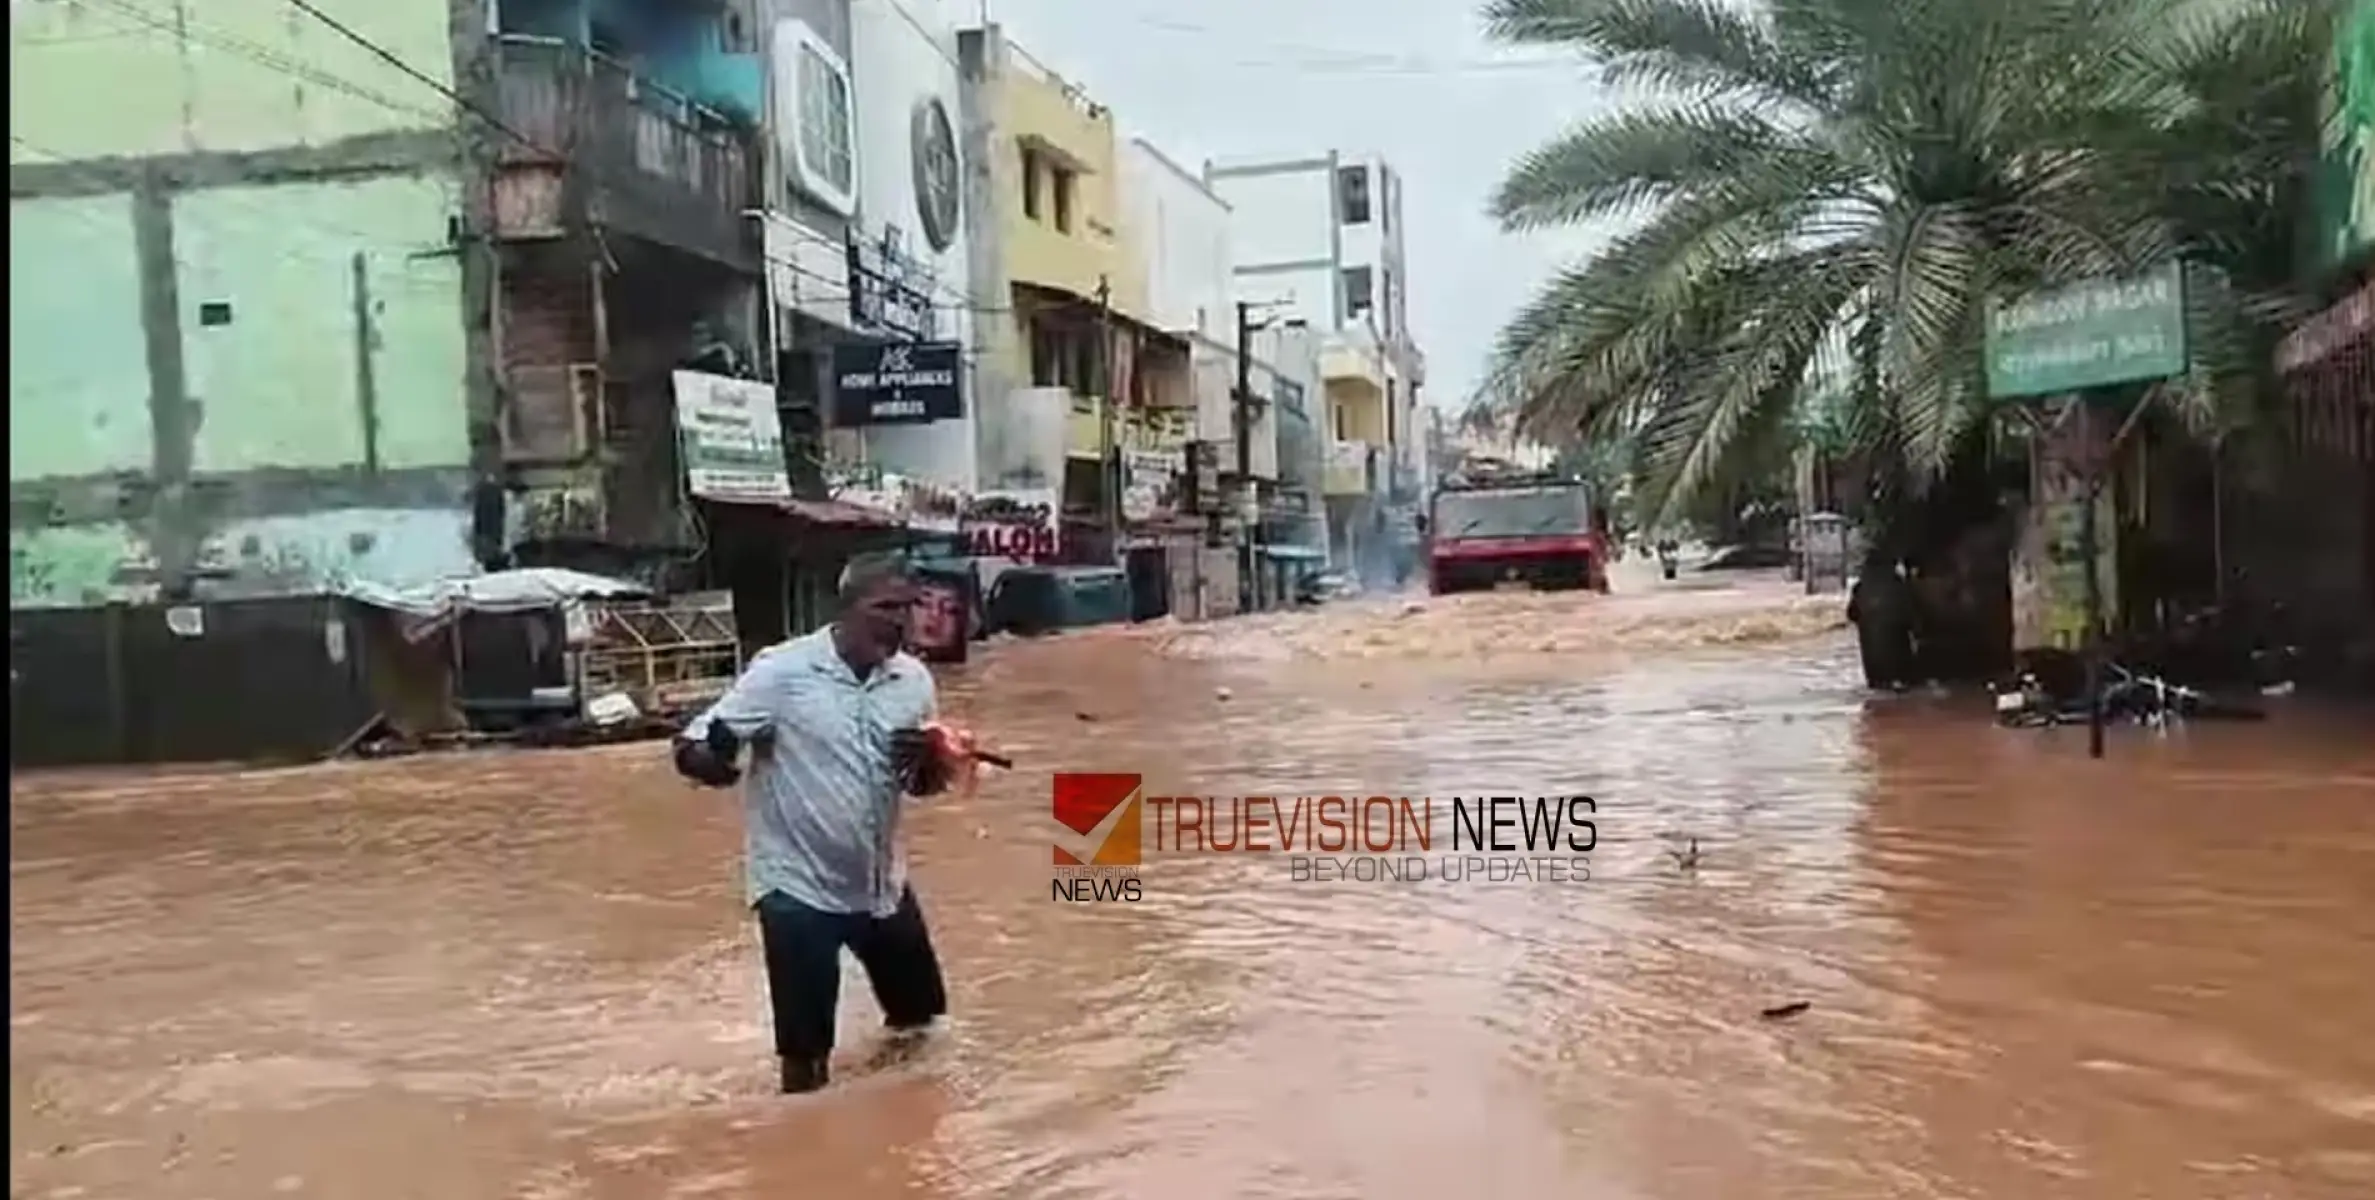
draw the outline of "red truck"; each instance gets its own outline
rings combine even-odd
[[[1609,539],[1584,483],[1570,478],[1536,477],[1447,483],[1434,494],[1428,526],[1430,589],[1435,595],[1489,589],[1505,581],[1524,581],[1541,590],[1586,588],[1606,593]]]

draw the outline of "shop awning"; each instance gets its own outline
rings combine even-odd
[[[794,498],[777,503],[780,509],[798,519],[815,524],[841,527],[895,529],[902,526],[900,518],[892,513],[842,500]]]
[[[459,613],[507,613],[562,608],[587,599],[648,599],[651,593],[642,584],[559,568],[526,568],[451,579],[409,588],[397,588],[365,580],[349,580],[339,589],[347,600],[423,620],[443,620]]]

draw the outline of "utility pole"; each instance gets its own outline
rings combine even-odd
[[[1121,473],[1116,434],[1116,398],[1113,394],[1111,289],[1108,277],[1100,276],[1097,291],[1098,312],[1097,333],[1097,383],[1102,453],[1100,459],[1106,524],[1111,540],[1111,553],[1117,562],[1122,559]]]
[[[1233,407],[1236,460],[1241,493],[1248,501],[1257,496],[1251,470],[1252,425],[1251,354],[1254,325],[1251,304],[1240,300],[1236,306],[1236,376]],[[1258,508],[1253,522],[1242,523],[1239,552],[1240,580],[1240,612],[1251,611],[1254,594],[1254,538],[1258,525]],[[1239,512],[1242,518],[1244,508],[1255,507],[1247,503]]]

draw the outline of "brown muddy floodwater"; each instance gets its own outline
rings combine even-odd
[[[14,1198],[1005,1197],[1983,1198],[2163,1200],[2375,1196],[2375,743],[2367,717],[2293,710],[2264,725],[2116,736],[2107,762],[2087,762],[2079,736],[1995,730],[1973,703],[1861,696],[1834,615],[1699,596],[1604,600],[1481,596],[1406,613],[1399,601],[1225,628],[1094,634],[1001,649],[947,679],[949,706],[1023,765],[913,821],[918,884],[950,971],[957,1021],[918,1063],[862,1073],[875,1016],[863,985],[844,990],[845,1080],[817,1098],[774,1097],[760,974],[740,891],[733,803],[675,781],[658,746],[445,756],[277,772],[21,777],[12,786],[10,1149]],[[1592,793],[1601,837],[1588,884],[1295,883],[1278,855],[1149,861],[1141,904],[1063,904],[1050,900],[1050,770],[1137,770],[1165,792]],[[1670,850],[1695,836],[1704,859],[1685,873]],[[1810,1001],[1795,1021],[1761,1021],[1761,1008]]]

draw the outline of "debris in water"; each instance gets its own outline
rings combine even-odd
[[[1091,713],[1084,711],[1076,711],[1075,715],[1076,719],[1082,722],[1092,723],[1097,721],[1098,717]]]
[[[1804,1014],[1811,1009],[1811,1001],[1795,1001],[1761,1009],[1760,1017],[1767,1020],[1787,1020]]]
[[[1675,859],[1679,868],[1685,871],[1695,870],[1700,863],[1701,855],[1698,838],[1689,838],[1687,849],[1668,851]]]
[[[1230,700],[1233,696],[1233,690],[1225,686],[1220,686],[1215,689],[1215,698],[1222,701]]]

